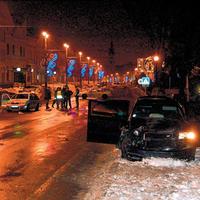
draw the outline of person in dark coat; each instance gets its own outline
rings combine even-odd
[[[79,109],[79,94],[80,92],[77,85],[76,87],[75,96],[76,104],[76,108]]]
[[[66,107],[68,110],[68,103],[69,105],[70,110],[72,108],[71,101],[71,97],[73,93],[69,88],[66,88],[66,95],[67,103],[67,107]]]
[[[51,98],[51,92],[49,87],[47,87],[45,91],[45,95],[46,105],[46,109],[47,111],[50,107],[49,106],[49,102]]]
[[[69,88],[69,105],[70,109],[72,109],[71,98],[73,94],[73,93]]]
[[[63,87],[62,92],[63,101],[62,102],[62,108],[66,108],[67,110],[67,91],[66,87]]]

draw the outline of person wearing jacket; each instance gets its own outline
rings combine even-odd
[[[46,105],[46,109],[47,111],[50,107],[49,106],[49,102],[51,98],[51,92],[49,87],[47,87],[45,91],[45,95]]]

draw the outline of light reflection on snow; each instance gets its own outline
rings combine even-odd
[[[116,151],[116,159],[113,160],[110,168],[102,172],[103,176],[100,177],[95,185],[89,191],[84,198],[85,200],[87,199],[116,200],[174,200],[200,200],[200,160],[198,159],[192,162],[188,162],[181,160],[177,160],[169,158],[151,158],[145,159],[141,162],[133,162],[125,160],[120,158],[120,153]],[[200,153],[198,149],[197,154]]]

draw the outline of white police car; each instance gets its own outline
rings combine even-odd
[[[39,98],[36,94],[32,93],[28,93],[24,92],[25,93],[19,93],[15,95],[10,99],[6,105],[6,110],[9,111],[29,111],[31,110],[38,111],[41,104]]]

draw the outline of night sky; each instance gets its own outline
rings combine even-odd
[[[109,67],[109,57],[108,53],[111,40],[113,41],[114,49],[114,65],[129,63],[132,62],[135,66],[137,57],[149,56],[162,48],[166,57],[171,65],[180,65],[180,63],[176,63],[178,58],[185,61],[190,60],[192,64],[197,64],[199,61],[196,55],[200,48],[200,41],[199,37],[200,31],[199,14],[197,5],[193,2],[191,4],[180,1],[160,1],[156,0],[148,1],[141,0],[139,1],[117,0],[113,1],[109,0],[89,1],[84,0],[80,1],[76,0],[70,1],[67,0],[63,1],[9,1],[16,19],[21,22],[26,18],[27,24],[36,27],[38,31],[45,29],[49,31],[53,37],[60,37],[69,43],[71,47],[77,51],[82,50],[85,56],[90,56],[96,59],[103,64]]]

